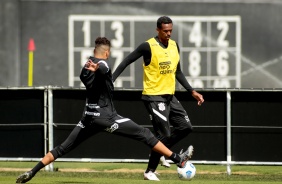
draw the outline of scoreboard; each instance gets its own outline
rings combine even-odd
[[[182,71],[193,88],[241,88],[241,18],[238,16],[170,16],[173,22],[173,26],[172,39],[178,42],[180,50],[180,61]],[[159,16],[142,16],[120,15],[116,16],[102,15],[70,15],[68,20],[69,48],[68,67],[69,86],[80,86],[81,84],[79,77],[81,68],[87,60],[88,56],[93,56],[93,51],[96,37],[101,36],[105,36],[111,40],[112,47],[109,61],[113,72],[122,60],[140,44],[148,39],[157,35],[156,28],[156,23]],[[142,79],[143,71],[142,67],[143,61],[140,57],[138,61],[134,62],[125,69],[115,82],[115,87],[132,88],[142,88]]]

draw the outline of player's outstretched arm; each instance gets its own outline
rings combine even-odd
[[[150,50],[149,44],[145,42],[141,44],[132,52],[122,61],[113,73],[113,83],[117,78],[124,70],[127,66],[134,62],[142,56],[144,56],[142,55]]]

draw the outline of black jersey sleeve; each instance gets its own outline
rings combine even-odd
[[[102,74],[107,74],[105,73],[109,72],[109,67],[107,62],[103,60],[101,60],[98,62],[99,66],[98,70],[95,72],[100,72]]]
[[[194,90],[188,82],[185,77],[181,69],[180,64],[181,63],[178,63],[176,73],[176,78],[181,85],[188,91],[192,92]]]
[[[86,88],[91,87],[92,84],[94,79],[95,79],[95,72],[93,72],[89,70],[87,70],[84,66],[81,71],[80,78],[81,82],[85,85]]]
[[[179,83],[188,91],[192,92],[194,90],[186,79],[181,69],[180,62],[179,62],[177,66],[176,74],[176,78]],[[180,49],[178,43],[176,43],[177,45],[178,52],[180,52]]]
[[[146,66],[148,63],[146,62],[150,62],[151,54],[149,43],[145,42],[144,42],[141,44],[132,52],[122,61],[113,73],[113,82],[115,81],[118,76],[122,73],[127,66],[134,62],[142,56],[143,56],[143,58]]]

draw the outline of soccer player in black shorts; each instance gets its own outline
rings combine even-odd
[[[143,57],[143,86],[142,99],[150,116],[157,138],[160,140],[169,148],[174,145],[189,134],[192,130],[192,126],[189,118],[184,108],[174,95],[175,93],[176,79],[198,102],[199,107],[204,101],[203,96],[191,87],[181,70],[180,63],[179,47],[176,41],[170,39],[173,27],[172,20],[166,16],[162,16],[157,21],[157,28],[156,28],[158,35],[142,43],[122,61],[113,74],[113,80],[114,82],[126,67],[141,57]],[[151,151],[148,166],[144,174],[144,179],[155,180],[156,176],[153,176],[160,160],[161,155],[153,150]],[[193,145],[189,148],[193,153]],[[173,126],[173,131],[169,126]]]
[[[188,149],[183,153],[179,154],[174,153],[170,150],[161,142],[156,138],[150,130],[139,125],[132,121],[131,119],[123,117],[117,114],[113,102],[112,93],[114,89],[111,70],[108,63],[108,59],[110,54],[110,41],[104,37],[98,37],[95,41],[94,57],[90,58],[82,69],[81,71],[80,78],[86,88],[86,103],[82,118],[72,131],[65,141],[46,154],[42,159],[33,169],[22,174],[17,178],[16,183],[25,183],[32,179],[39,170],[75,148],[85,140],[101,131],[106,131],[113,134],[119,135],[140,141],[149,146],[152,150],[168,157],[176,163],[178,167],[183,167],[190,156]]]

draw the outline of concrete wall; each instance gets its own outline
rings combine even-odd
[[[182,70],[194,87],[205,88],[231,87],[248,88],[281,88],[282,69],[281,36],[282,28],[281,1],[226,1],[222,0],[214,1],[153,1],[71,1],[5,0],[0,2],[0,64],[0,86],[24,86],[28,85],[29,54],[28,49],[29,40],[34,39],[36,47],[33,58],[33,86],[51,85],[64,86],[80,86],[80,81],[75,81],[72,85],[70,81],[77,76],[86,57],[93,48],[94,39],[98,36],[105,36],[115,40],[117,28],[110,27],[115,22],[124,28],[122,34],[123,41],[121,46],[115,45],[112,49],[117,51],[123,58],[142,42],[155,35],[156,18],[162,15],[167,15],[173,17],[196,17],[194,21],[182,21],[182,28],[176,20],[172,38],[181,43]],[[134,88],[142,88],[142,60],[140,59],[129,69],[125,70],[121,77],[132,77],[129,81],[120,79],[115,87]],[[187,42],[188,37],[191,32],[195,21],[200,17],[207,17],[202,22],[202,32],[203,44],[199,47]],[[218,49],[223,49],[228,55],[229,72],[221,78],[216,72],[217,54]],[[201,54],[201,71],[194,79],[189,71],[188,57],[193,49]],[[229,47],[214,47],[224,28],[216,28],[220,22],[224,21],[224,17],[239,17],[239,24],[229,21],[225,21],[225,26],[228,25],[228,30],[224,41],[228,41]],[[120,17],[129,19],[133,17],[140,19],[146,16],[152,17],[150,21],[142,21],[115,20]],[[119,61],[117,55],[112,54],[111,60],[113,68]],[[69,17],[81,15],[82,19],[71,22]],[[220,16],[221,20],[212,21],[213,16]],[[104,21],[99,18],[99,14],[109,18]],[[88,23],[84,23],[88,16],[92,16]],[[239,31],[239,44],[236,36]],[[83,39],[90,38],[89,43]],[[134,33],[132,29],[132,21],[134,26]],[[178,33],[182,29],[182,36]],[[70,60],[74,62],[73,67]],[[72,48],[70,42],[74,44]],[[228,84],[224,85],[225,80]],[[73,27],[69,26],[73,23]]]

